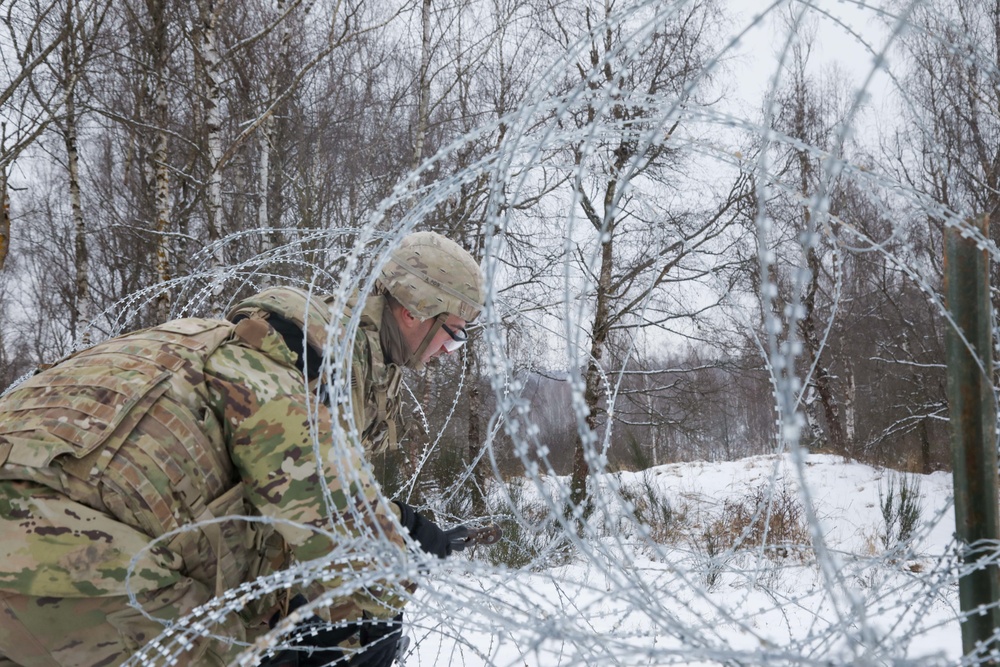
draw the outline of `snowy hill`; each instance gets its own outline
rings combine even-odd
[[[949,550],[953,527],[950,473],[907,476],[825,455],[808,455],[799,469],[788,456],[757,457],[731,462],[665,465],[644,472],[605,475],[586,538],[565,543],[557,529],[538,529],[538,554],[531,569],[486,568],[479,559],[448,561],[428,581],[407,613],[411,643],[406,665],[527,665],[639,664],[648,665],[955,664],[961,655],[957,586]],[[897,548],[886,549],[882,499],[901,483],[919,482],[920,518],[911,540]],[[747,523],[746,509],[764,498],[765,513],[802,526],[803,543],[760,540],[761,521]],[[669,516],[658,531],[631,518],[652,512],[644,497],[657,497]],[[553,496],[566,481],[550,479],[523,492],[538,502]],[[806,546],[809,533],[819,530],[817,549]],[[780,521],[771,521],[772,532],[784,530]]]

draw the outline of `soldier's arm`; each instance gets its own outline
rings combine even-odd
[[[346,540],[367,535],[386,537],[401,558],[405,551],[402,538],[388,519],[387,512],[392,511],[381,498],[368,466],[363,464],[358,448],[334,442],[330,413],[326,406],[318,406],[306,389],[301,374],[282,358],[284,346],[277,337],[260,341],[259,349],[236,342],[223,345],[210,359],[206,369],[210,389],[222,418],[232,459],[244,483],[247,500],[263,515],[283,520],[276,523],[276,529],[282,533],[299,562],[325,556],[338,546],[331,542],[330,532]],[[383,617],[392,613],[367,594],[359,593],[355,602],[362,609]],[[350,557],[353,567],[366,567],[366,557]]]

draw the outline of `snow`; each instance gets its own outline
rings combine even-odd
[[[427,580],[406,613],[411,642],[405,665],[474,665],[685,664],[954,664],[962,656],[957,587],[950,558],[953,520],[950,473],[911,476],[920,482],[922,519],[910,549],[904,553],[886,554],[878,535],[884,529],[879,492],[896,473],[828,455],[810,454],[805,459],[801,477],[790,456],[763,456],[734,461],[675,464],[651,468],[645,476],[674,508],[684,508],[688,531],[695,535],[717,516],[727,501],[737,502],[763,483],[772,489],[809,490],[819,535],[828,555],[818,559],[808,550],[775,556],[752,546],[711,556],[685,540],[660,545],[642,538],[628,519],[575,545],[565,564],[533,571],[484,569],[480,560],[451,559]],[[610,489],[643,483],[643,472],[606,475],[599,495],[616,498]],[[605,522],[616,515],[610,502]]]

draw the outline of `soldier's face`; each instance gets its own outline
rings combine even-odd
[[[411,354],[418,350],[425,338],[435,326],[436,318],[421,320],[415,317],[404,307],[393,311],[401,335]],[[459,317],[449,314],[443,323],[453,334],[443,327],[439,327],[427,346],[422,356],[421,363],[425,364],[430,360],[442,354],[448,353],[448,348],[456,349],[453,343],[456,335],[461,337],[467,322]]]
[[[431,359],[443,354],[448,354],[453,350],[457,350],[459,346],[455,346],[456,338],[464,335],[464,331],[467,321],[450,314],[444,322],[445,327],[440,327],[433,337],[424,354],[422,361],[425,365]],[[424,321],[424,336],[434,327],[434,319]]]

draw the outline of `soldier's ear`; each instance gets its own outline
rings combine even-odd
[[[412,329],[419,325],[423,321],[418,318],[408,309],[406,307],[400,306],[399,313],[398,322],[401,328]]]

